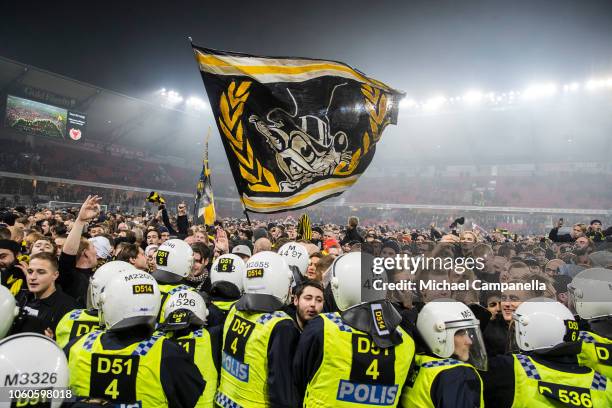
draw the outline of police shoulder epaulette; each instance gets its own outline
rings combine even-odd
[[[155,332],[151,337],[139,343],[132,353],[132,355],[138,355],[143,356],[147,354],[148,352],[158,340],[163,338],[163,332]]]
[[[338,314],[334,313],[325,313],[325,315],[332,323],[336,324],[341,331],[350,332],[352,332],[352,328],[350,326],[346,325],[342,319]]]
[[[76,309],[71,312],[70,311],[69,319],[72,320],[77,320],[81,315],[83,311],[83,309]]]
[[[595,339],[589,332],[585,331],[580,331],[579,334],[579,339],[587,343],[595,343]]]
[[[275,318],[279,318],[288,317],[288,316],[285,312],[281,311],[276,311],[272,313],[267,313],[263,314],[257,319],[257,323],[264,324],[271,320]]]
[[[421,365],[422,368],[430,368],[435,367],[450,366],[455,365],[462,364],[462,362],[458,360],[452,358],[448,358],[446,359],[429,361]]]
[[[102,330],[96,330],[91,332],[87,335],[85,340],[83,344],[83,349],[90,351],[92,348],[95,341],[103,332]]]

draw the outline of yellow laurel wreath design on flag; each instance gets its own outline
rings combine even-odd
[[[383,130],[391,122],[387,117],[387,106],[388,98],[385,92],[379,89],[366,84],[361,85],[361,91],[364,96],[364,104],[369,114],[369,129],[364,132],[362,139],[362,146],[353,153],[350,163],[342,162],[337,165],[334,174],[337,175],[347,176],[353,173],[362,157],[366,155],[372,146],[380,140]]]
[[[249,96],[249,89],[252,81],[243,81],[236,87],[236,81],[232,81],[228,87],[227,91],[222,93],[219,104],[221,114],[218,119],[220,128],[223,134],[230,143],[231,148],[235,155],[239,163],[240,173],[244,180],[248,181],[250,190],[257,192],[279,192],[280,190],[277,182],[274,176],[269,170],[262,166],[259,160],[254,157],[253,151],[250,143],[244,136],[244,128],[241,118],[244,111],[244,105]]]

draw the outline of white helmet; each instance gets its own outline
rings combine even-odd
[[[7,334],[11,327],[14,319],[19,313],[19,309],[16,305],[16,301],[9,289],[4,286],[0,285],[0,316],[3,316],[0,320],[0,340]]]
[[[87,298],[87,307],[90,308],[99,309],[100,295],[105,285],[112,277],[121,272],[128,271],[132,271],[136,269],[132,264],[122,261],[110,261],[99,267],[90,279]]]
[[[336,258],[332,264],[328,273],[331,277],[330,283],[335,302],[340,311],[344,311],[354,306],[368,302],[384,300],[386,297],[386,290],[381,286],[375,285],[373,281],[379,281],[384,282],[386,277],[385,274],[377,274],[373,272],[373,267],[374,257],[368,253],[363,252],[350,252]]]
[[[167,283],[176,283],[180,281],[191,273],[194,260],[192,248],[184,241],[177,239],[170,239],[161,244],[158,249],[155,256],[156,264],[156,271],[152,274],[157,280]]]
[[[208,312],[204,299],[198,292],[190,290],[181,290],[171,295],[167,300],[165,305],[164,320],[165,330],[179,330],[188,327],[192,324],[200,326],[204,326],[206,323]]]
[[[283,257],[289,266],[295,266],[303,276],[305,276],[309,263],[309,255],[307,250],[302,244],[295,242],[290,242],[283,245],[277,252],[277,253]]]
[[[612,316],[612,270],[598,267],[584,270],[577,274],[568,286],[569,298],[569,302],[581,318],[588,320],[603,317]]]
[[[487,355],[478,320],[469,307],[464,304],[453,299],[439,298],[424,305],[418,315],[417,322],[417,329],[432,353],[442,358],[453,357],[471,364],[478,369],[485,370],[487,366]],[[461,349],[455,345],[455,336],[467,336]]]
[[[23,333],[10,336],[0,341],[0,376],[3,380],[3,386],[11,386],[10,381],[15,380],[14,386],[25,389],[26,387],[41,388],[41,381],[46,381],[43,388],[58,389],[66,389],[69,384],[69,371],[67,361],[64,353],[58,345],[48,337],[32,333]],[[60,408],[63,399],[53,399],[49,398],[51,408]],[[40,372],[40,378],[31,374]]]
[[[518,348],[522,351],[529,351],[546,349],[551,348],[565,341],[577,340],[578,336],[578,325],[569,309],[562,304],[549,298],[534,298],[520,304],[512,316],[514,323],[513,327],[515,332],[514,340]]]
[[[290,289],[293,278],[292,272],[283,257],[271,251],[263,251],[257,253],[250,258],[246,264],[246,272],[244,276],[244,283],[245,293],[260,294],[265,294],[274,296],[284,303],[287,303],[290,299]]]
[[[157,281],[148,273],[135,270],[130,272],[126,271],[118,273],[107,282],[100,296],[100,308],[101,314],[100,321],[104,323],[108,330],[118,329],[143,324],[154,326],[160,309],[161,296]]]
[[[246,264],[240,256],[233,254],[223,254],[216,259],[212,266],[210,273],[211,284],[214,285],[219,282],[229,282],[236,286],[241,294],[243,291],[243,284],[244,276],[246,276]]]

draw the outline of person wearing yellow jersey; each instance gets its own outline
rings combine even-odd
[[[168,298],[165,314],[165,322],[162,326],[162,330],[166,333],[166,336],[182,347],[199,369],[206,383],[206,387],[201,397],[199,406],[208,407],[214,407],[214,399],[218,384],[218,372],[220,368],[220,346],[222,339],[222,326],[210,328],[205,327],[208,313],[204,299],[199,293],[192,291],[179,291]]]
[[[602,374],[587,367],[579,366],[577,357],[581,349],[578,324],[570,310],[562,304],[548,298],[535,298],[521,304],[514,312],[510,336],[520,353],[495,357],[490,359],[488,372],[482,374],[485,385],[485,406],[523,408],[567,407],[602,408],[612,407],[612,382]]]
[[[407,408],[471,408],[484,406],[483,397],[483,383],[476,369],[487,370],[487,356],[478,320],[470,308],[464,304],[452,299],[440,298],[425,304],[417,316],[417,329],[428,349],[426,353],[417,355],[414,370],[402,395],[402,407]]]
[[[415,345],[413,337],[400,326],[402,318],[393,305],[385,300],[386,291],[376,290],[372,280],[385,279],[373,275],[371,267],[374,258],[365,253],[353,252],[337,257],[328,272],[331,276],[330,284],[334,299],[340,312],[322,314],[310,320],[302,332],[293,363],[294,376],[301,403],[295,406],[331,408],[344,407],[397,406],[414,357]]]
[[[267,251],[256,253],[247,263],[244,279],[245,294],[241,298],[229,311],[223,329],[222,364],[219,387],[215,401],[221,407],[235,407],[255,408],[274,407],[293,408],[297,406],[291,363],[299,336],[299,332],[293,320],[281,309],[289,302],[292,273],[289,267],[280,255]]]
[[[75,309],[65,314],[59,322],[56,328],[56,341],[61,348],[65,347],[69,341],[73,339],[89,333],[100,328],[100,321],[98,312],[99,306],[99,297],[104,287],[109,280],[119,272],[136,270],[134,266],[126,262],[120,261],[112,261],[106,263],[96,270],[92,277],[91,277],[87,293],[87,309]]]
[[[160,245],[155,255],[156,269],[152,274],[158,283],[161,295],[161,305],[160,314],[158,318],[158,323],[163,323],[165,313],[165,305],[169,296],[176,292],[183,290],[195,290],[182,282],[191,272],[194,260],[192,248],[184,241],[177,239],[170,239]]]
[[[580,331],[579,336],[582,343],[582,348],[578,358],[580,364],[596,370],[607,377],[612,379],[612,270],[604,268],[592,268],[582,271],[576,275],[568,286],[569,303],[582,320],[588,323],[588,331]]]
[[[160,308],[160,293],[155,279],[148,273],[137,271],[124,271],[116,274],[105,286],[100,298],[100,312],[105,331],[97,330],[72,341],[65,347],[70,373],[70,388],[82,404],[125,404],[142,407],[196,407],[205,388],[205,382],[197,367],[180,347],[164,337],[162,333],[152,331]]]
[[[234,303],[239,300],[243,292],[243,280],[246,273],[246,266],[244,261],[238,255],[232,254],[223,254],[216,259],[210,271],[211,288],[209,293],[210,297],[210,302],[208,306],[209,315],[208,320],[208,326],[213,327],[219,325],[223,326],[229,310]]]

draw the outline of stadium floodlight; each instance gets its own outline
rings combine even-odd
[[[595,90],[605,88],[612,88],[612,78],[608,78],[610,79],[594,79],[590,80],[586,83],[585,88],[588,90]]]
[[[169,104],[174,105],[179,103],[183,101],[183,97],[177,92],[172,90],[168,91],[166,95],[167,101]]]
[[[467,92],[463,96],[462,100],[468,104],[473,105],[477,104],[481,102],[484,96],[485,95],[481,92],[476,90],[471,90]]]
[[[553,96],[557,93],[558,88],[556,84],[552,83],[545,83],[533,85],[525,89],[522,94],[523,98],[528,99],[535,99]]]
[[[193,96],[190,96],[186,101],[186,107],[193,110],[202,111],[207,110],[208,106],[203,100],[197,97]]]
[[[573,83],[565,84],[563,87],[564,92],[574,92],[580,89],[580,84],[577,82],[571,82]]]
[[[423,108],[426,111],[435,111],[441,108],[447,101],[446,97],[441,96],[437,96],[429,99],[424,103]]]
[[[403,97],[400,101],[400,105],[399,103],[400,108],[409,109],[416,107],[417,103],[414,99]]]

